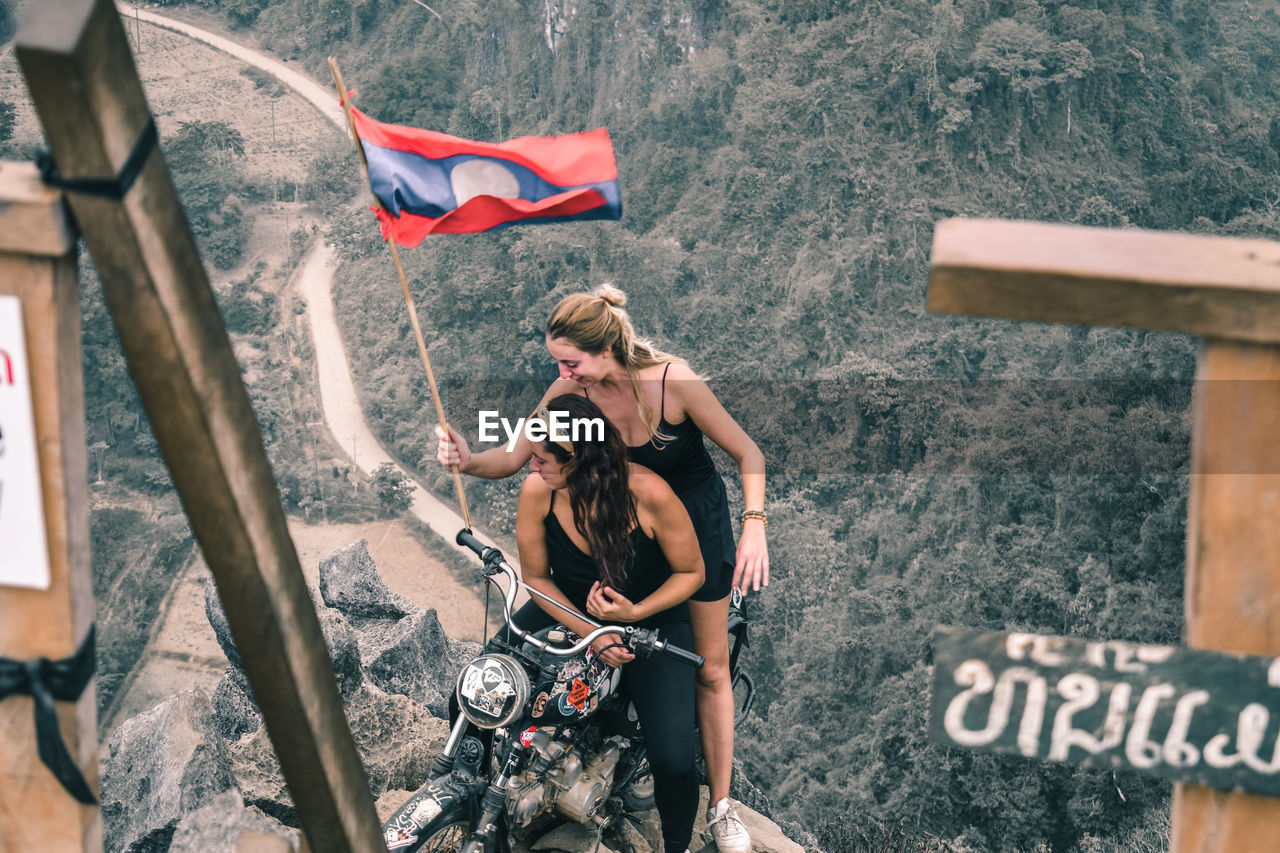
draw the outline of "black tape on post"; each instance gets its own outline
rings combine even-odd
[[[73,656],[55,662],[45,658],[23,661],[0,657],[0,701],[12,695],[30,695],[34,701],[34,715],[39,757],[71,796],[85,805],[96,805],[97,801],[63,741],[54,701],[75,702],[93,677],[95,666],[95,635],[92,625],[81,646]]]

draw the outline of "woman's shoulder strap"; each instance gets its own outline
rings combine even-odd
[[[667,374],[671,366],[672,362],[668,361],[664,369],[662,377],[660,393],[660,422],[665,419],[665,383],[667,378]]]

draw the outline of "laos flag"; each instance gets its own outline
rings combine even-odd
[[[604,129],[555,137],[522,137],[498,144],[472,141],[436,132],[378,122],[352,108],[352,114],[368,166],[372,192],[382,203],[377,213],[384,237],[404,247],[415,247],[431,233],[475,233],[514,224],[621,218],[621,204],[616,165],[608,130]]]

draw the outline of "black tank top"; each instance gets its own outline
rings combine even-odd
[[[558,587],[575,607],[586,614],[586,601],[592,585],[600,579],[598,566],[594,558],[580,549],[564,530],[554,512],[555,491],[551,496],[551,504],[544,522],[548,559],[552,577]],[[638,526],[630,533],[633,549],[633,556],[627,567],[627,579],[619,591],[635,604],[641,601],[658,589],[672,575],[672,570],[658,542]],[[674,607],[635,623],[646,626],[676,621],[689,621],[688,605],[682,602]]]
[[[655,437],[638,446],[628,446],[628,458],[633,462],[652,470],[666,481],[677,495],[685,494],[702,485],[717,474],[714,464],[704,445],[702,432],[688,415],[680,424],[672,424],[665,419],[665,382],[670,365],[669,361],[662,376],[660,420],[658,432],[671,438],[667,442]]]

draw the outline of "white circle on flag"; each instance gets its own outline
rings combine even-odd
[[[463,160],[450,171],[450,184],[458,206],[477,196],[484,195],[505,198],[519,198],[519,183],[514,173],[497,161],[486,159]]]

